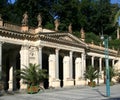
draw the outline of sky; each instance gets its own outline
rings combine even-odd
[[[111,0],[111,3],[119,3],[120,5],[120,0]]]

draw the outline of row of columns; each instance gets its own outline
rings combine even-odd
[[[99,70],[101,73],[102,69],[102,59],[104,58],[100,57],[99,60]],[[95,56],[92,56],[91,59],[91,63],[93,64],[90,64],[94,67]],[[114,66],[115,62],[114,58],[112,61],[112,66]]]
[[[59,49],[54,50],[57,52],[55,54],[51,54],[49,57],[49,76],[50,74],[49,82],[49,86],[59,87],[60,86],[59,73]],[[63,86],[72,86],[74,85],[73,74],[73,51],[70,51],[69,54],[69,56],[64,56],[63,61]],[[85,69],[85,56],[83,52],[80,56],[81,57],[76,58],[75,63],[75,78],[78,79],[80,77],[84,78],[83,77],[83,76]]]
[[[69,64],[66,66],[64,62],[63,64],[63,75],[64,73],[63,81],[64,81],[66,86],[73,85],[73,79],[72,81],[73,75],[73,51],[70,51],[69,54],[69,56],[65,56],[64,59],[68,60],[70,62],[66,64]],[[55,70],[52,70],[50,69],[52,65],[49,66],[49,74],[53,75],[51,77],[55,79],[53,80],[51,80],[49,84],[58,87],[60,86],[59,73],[59,49],[55,49],[55,56],[54,61],[55,59],[54,63],[55,61],[54,66],[56,68],[51,68]],[[76,58],[75,63],[75,80],[77,80],[80,78],[83,78],[84,77],[83,74],[86,69],[86,57],[84,53],[81,53],[80,57]],[[25,45],[21,47],[20,54],[21,64],[21,68],[25,68],[24,67],[23,65],[24,65],[28,66],[29,64],[29,46]],[[40,64],[40,68],[42,68],[42,47],[39,47],[38,52],[38,64]],[[2,44],[0,41],[0,71],[2,71],[2,65],[1,67],[2,63]],[[101,73],[102,70],[102,58],[99,58],[99,69]],[[24,83],[23,85],[23,80],[21,80],[20,83],[21,89],[25,89],[26,87]],[[91,60],[93,67],[94,65],[94,57],[92,57]],[[65,78],[69,78],[71,80],[66,80]],[[112,62],[113,66],[114,64],[114,59]],[[68,71],[67,75],[69,76],[65,76],[67,71]],[[79,82],[76,81],[76,84],[78,84],[79,84]],[[69,67],[66,69],[64,68]],[[69,71],[67,70],[68,68],[69,70]],[[53,72],[50,72],[51,71]],[[56,74],[53,74],[54,73]]]

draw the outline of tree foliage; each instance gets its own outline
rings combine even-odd
[[[116,32],[116,26],[113,25],[115,16],[119,8],[117,4],[112,4],[111,5],[110,0],[15,0],[17,1],[13,4],[8,3],[8,0],[1,0],[0,3],[0,9],[1,7],[0,13],[1,13],[4,20],[14,23],[21,24],[22,19],[22,15],[27,11],[29,16],[28,21],[29,26],[33,26],[36,27],[37,25],[37,18],[38,13],[41,13],[42,17],[42,26],[46,28],[53,29],[54,29],[54,18],[57,14],[59,17],[60,21],[60,25],[59,30],[62,31],[66,31],[68,30],[68,26],[71,22],[72,24],[72,26],[73,32],[77,32],[76,35],[77,37],[78,31],[82,28],[84,28],[85,31],[89,33],[93,33],[99,36],[101,34],[105,34],[110,35],[114,37],[116,37],[115,30]]]
[[[30,62],[29,66],[23,66],[26,67],[22,69],[17,71],[17,76],[18,76],[23,79],[24,79],[26,83],[32,85],[37,85],[41,83],[39,82],[43,82],[45,78],[48,78],[48,75],[46,73],[47,71],[43,69],[40,69],[39,66],[40,65],[32,64]]]
[[[89,79],[91,83],[92,81],[93,83],[93,80],[99,77],[99,75],[97,71],[98,70],[94,70],[96,69],[92,66],[88,66],[88,68],[85,72],[85,74],[84,72],[85,79]]]

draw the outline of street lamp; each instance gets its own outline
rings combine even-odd
[[[109,65],[109,57],[108,44],[109,37],[108,36],[104,37],[105,36],[101,36],[101,40],[102,39],[105,46],[105,58],[106,72],[106,96],[109,97],[110,95],[110,78]]]

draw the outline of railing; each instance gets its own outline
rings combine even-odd
[[[89,44],[88,43],[89,47],[101,50],[105,50],[105,48],[104,47],[93,44]],[[112,49],[107,49],[111,52],[117,53],[117,51]]]
[[[21,26],[16,25],[6,22],[4,22],[3,27],[4,28],[9,30],[16,31],[20,32],[21,30]]]
[[[5,29],[7,29],[13,31],[21,32],[21,26],[19,25],[12,24],[8,22],[4,22],[3,26],[1,26]],[[35,33],[35,29],[32,27],[30,27],[28,31],[28,33],[32,33],[31,34]]]

